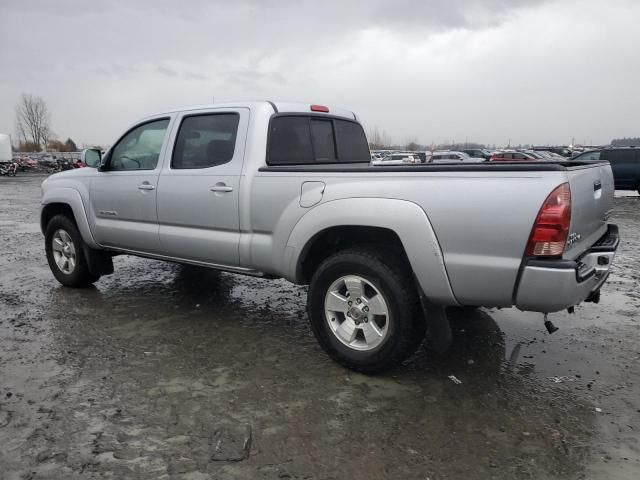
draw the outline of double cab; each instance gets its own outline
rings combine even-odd
[[[41,224],[49,266],[58,282],[70,287],[84,287],[113,272],[113,256],[126,254],[206,267],[242,274],[284,279],[308,287],[307,310],[313,333],[328,354],[343,365],[364,372],[378,372],[404,360],[421,344],[431,320],[425,304],[439,309],[449,306],[511,307],[548,314],[596,298],[607,277],[618,243],[618,229],[606,221],[613,202],[614,183],[609,163],[600,161],[471,163],[455,161],[432,164],[371,166],[367,139],[357,116],[351,111],[318,105],[266,101],[262,102],[217,104],[172,111],[144,118],[127,129],[104,154],[97,150],[84,151],[83,160],[89,167],[51,175],[43,184]]]

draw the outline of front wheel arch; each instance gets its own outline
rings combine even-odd
[[[79,232],[82,240],[82,254],[92,275],[96,277],[112,274],[114,270],[112,258],[112,255],[100,249],[93,248],[82,233],[82,229],[77,221],[72,208],[69,204],[58,202],[54,202],[45,205],[42,210],[41,217],[41,229],[44,235],[46,233],[48,226],[52,219],[59,215],[68,218],[74,225]]]
[[[100,275],[93,272],[89,267],[89,262],[87,261],[86,248],[75,221],[66,214],[58,214],[49,219],[45,232],[45,250],[48,263],[52,272],[55,277],[62,285],[70,287],[79,288],[88,287],[99,279]],[[73,266],[70,272],[66,272],[59,264],[56,255],[57,251],[60,256],[60,250],[55,248],[54,241],[61,232],[63,235],[71,247],[65,246],[63,251],[65,256],[70,255],[73,260]]]
[[[44,205],[42,209],[40,221],[41,231],[45,233],[48,225],[52,218],[58,215],[64,215],[70,218],[73,222],[77,224],[73,211],[70,205],[65,203],[56,202]]]

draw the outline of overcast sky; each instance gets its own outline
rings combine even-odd
[[[574,136],[576,142],[607,143],[614,137],[640,136],[640,1],[634,0],[522,0],[345,0],[333,1],[183,0],[59,1],[0,0],[0,132],[14,133],[14,108],[22,92],[43,96],[51,109],[53,131],[63,140],[70,136],[78,143],[110,144],[131,123],[146,115],[183,106],[223,101],[264,99],[302,101],[340,106],[356,111],[367,127],[378,126],[400,144],[413,138],[422,143],[468,140],[491,144],[521,143],[568,144]]]

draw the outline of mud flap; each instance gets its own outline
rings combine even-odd
[[[441,354],[448,350],[452,342],[453,337],[449,319],[447,315],[445,307],[432,304],[421,294],[421,303],[424,315],[427,322],[427,335],[431,342],[434,351]]]
[[[108,275],[114,272],[112,257],[109,253],[91,248],[86,245],[83,245],[84,254],[87,262],[88,268],[91,274],[98,276]]]

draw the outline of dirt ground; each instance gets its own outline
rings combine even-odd
[[[550,316],[561,330],[550,336],[544,329],[541,315],[509,309],[451,310],[455,342],[444,356],[423,348],[408,362],[385,375],[368,377],[345,370],[328,359],[312,337],[305,314],[305,289],[282,281],[267,281],[123,256],[115,259],[115,274],[101,279],[94,289],[74,290],[61,287],[49,272],[38,222],[41,177],[0,178],[0,446],[0,479],[383,479],[640,479],[640,201],[636,195],[617,197],[613,219],[620,227],[623,243],[600,303],[578,306],[574,314],[560,313]]]

